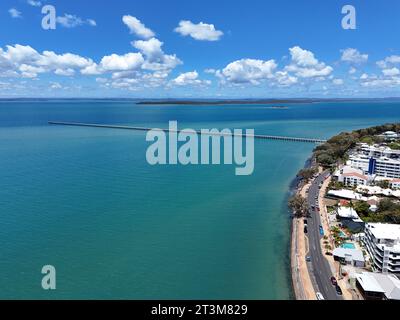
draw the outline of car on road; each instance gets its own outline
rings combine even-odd
[[[336,289],[337,294],[341,296],[343,294],[342,290],[339,285],[336,285],[335,289]]]
[[[317,300],[325,300],[325,299],[321,293],[319,292],[317,292],[316,295]]]
[[[335,277],[333,276],[330,278],[332,285],[336,287],[337,285],[337,281]]]
[[[310,262],[311,261],[311,257],[310,256],[306,256],[305,260],[306,258],[306,262]]]
[[[306,226],[308,223],[307,219],[304,219],[303,221]]]
[[[304,227],[304,233],[308,233],[308,228],[306,224]]]

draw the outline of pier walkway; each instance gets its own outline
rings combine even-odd
[[[53,125],[71,126],[88,127],[102,128],[119,129],[139,131],[147,131],[154,130],[166,132],[187,133],[193,133],[193,130],[182,130],[160,129],[144,127],[129,126],[117,125],[95,124],[88,123],[70,122],[53,121],[49,121],[48,124]],[[267,140],[275,140],[310,143],[321,144],[327,141],[323,139],[311,138],[293,137],[281,136],[267,135],[263,135],[255,134],[257,135],[245,134],[246,133],[241,134],[229,133],[218,131],[220,132],[210,132],[206,135],[231,136],[235,136],[248,137],[256,139]],[[200,135],[205,134],[200,130],[195,130],[196,134]]]

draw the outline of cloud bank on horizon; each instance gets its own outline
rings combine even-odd
[[[250,56],[240,56],[240,49],[236,59],[223,58],[224,42],[236,35],[228,27],[222,28],[210,21],[181,19],[175,21],[175,27],[168,30],[153,30],[152,26],[139,17],[129,13],[119,16],[119,34],[114,34],[115,41],[119,43],[118,47],[126,46],[124,50],[113,51],[110,45],[108,52],[100,52],[94,56],[80,53],[85,47],[85,43],[76,43],[73,51],[61,51],[55,42],[49,43],[45,50],[38,48],[43,47],[43,42],[36,47],[34,38],[31,43],[23,42],[0,44],[0,96],[33,96],[39,92],[45,96],[97,96],[189,96],[193,97],[232,96],[248,97],[255,96],[265,97],[282,96],[364,96],[371,93],[377,96],[400,93],[400,55],[391,50],[379,60],[372,61],[370,54],[352,46],[337,48],[336,53],[331,51],[327,60],[312,51],[299,40],[288,47],[282,56],[273,56],[267,52]],[[82,29],[78,32],[90,32],[80,28],[92,28],[92,32],[97,32],[97,28],[102,28],[96,40],[101,41],[101,34],[106,27],[91,17],[83,18],[76,14],[57,12],[57,24],[59,28],[72,29]],[[14,6],[7,9],[9,16],[9,24],[28,19],[28,9],[26,14]],[[44,3],[40,1],[28,0],[25,3],[33,9],[39,10]],[[206,48],[207,52],[213,51],[223,57],[214,62],[213,56],[205,56],[200,48]],[[166,36],[173,44],[166,49],[161,36]],[[186,50],[190,50],[190,63],[186,63],[183,57],[188,56]],[[126,41],[128,35],[132,40]]]

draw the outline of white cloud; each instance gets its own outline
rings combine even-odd
[[[300,46],[296,46],[289,49],[291,56],[293,62],[297,65],[301,67],[306,67],[317,66],[319,62],[318,61],[314,56],[314,55],[311,51],[305,50],[299,47]]]
[[[400,64],[400,56],[394,55],[387,57],[383,60],[378,61],[377,64],[380,68],[384,69],[388,68],[393,65]]]
[[[111,54],[113,55],[105,56],[103,57],[100,64],[102,68],[107,71],[123,71],[139,69],[143,65],[144,61],[142,54],[138,53],[128,53],[124,55]]]
[[[355,74],[357,71],[358,70],[354,67],[351,67],[349,70],[349,74]]]
[[[394,67],[390,69],[383,69],[382,72],[385,76],[396,76],[400,74],[400,70],[398,68]]]
[[[396,87],[400,86],[400,77],[384,78],[372,77],[368,77],[368,79],[364,80],[361,84],[361,86],[366,87],[375,87],[379,88]]]
[[[371,75],[364,74],[360,77],[361,83],[360,83],[362,87],[377,88],[399,87],[400,85],[400,70],[396,68],[391,68],[393,69],[386,69],[382,70],[383,76]]]
[[[97,26],[97,22],[95,20],[91,19],[87,19],[87,23],[92,26]]]
[[[148,39],[154,37],[155,35],[153,31],[145,27],[145,26],[140,20],[135,17],[129,15],[125,15],[122,19],[123,23],[129,27],[130,32],[135,34],[140,37],[144,39]]]
[[[97,24],[95,20],[91,19],[89,19],[85,20],[75,15],[69,14],[64,14],[64,16],[58,16],[56,19],[59,24],[66,28],[72,28],[84,25],[96,26]]]
[[[339,85],[337,86],[342,85],[344,84],[344,83],[343,79],[333,79],[332,82],[334,85]]]
[[[29,0],[27,0],[27,3],[32,6],[36,7],[40,7],[42,5],[41,1]]]
[[[29,46],[17,45],[13,46],[7,46],[5,51],[0,47],[0,72],[10,76],[34,78],[41,73],[48,73],[53,72],[59,75],[67,74],[71,75],[73,70],[78,70],[86,68],[94,63],[91,59],[85,58],[71,53],[67,53],[59,55],[51,51],[45,51],[42,53],[37,52],[36,50]]]
[[[298,78],[294,76],[289,75],[288,72],[284,71],[279,71],[275,74],[277,82],[281,86],[290,86],[295,84],[298,83]]]
[[[328,66],[324,63],[317,60],[312,52],[301,48],[298,45],[289,49],[291,57],[291,64],[285,67],[285,71],[293,73],[298,77],[303,78],[321,78],[322,81],[325,77],[330,75],[333,71],[332,67]]]
[[[110,78],[102,76],[100,84],[106,87],[119,88],[129,90],[137,90],[140,88],[153,88],[168,84],[168,77],[172,67],[176,66],[176,60],[181,61],[174,56],[165,54],[161,51],[160,55],[153,64],[159,66],[158,70],[148,69],[146,65],[148,57],[140,52],[133,52],[120,55],[116,53],[104,56],[98,64],[91,59],[70,53],[57,54],[51,51],[45,51],[40,53],[31,47],[16,44],[15,46],[7,46],[4,50],[0,47],[0,77],[5,78],[11,77],[30,78],[36,78],[41,74],[48,73],[52,73],[59,76],[73,76],[79,72],[83,75],[104,75],[109,74]],[[157,41],[153,41],[149,43],[140,43],[144,47],[138,46],[150,56],[154,55],[154,51],[159,51],[162,44]],[[196,79],[191,83],[205,85],[208,81],[203,81]]]
[[[82,69],[87,67],[93,64],[93,61],[90,59],[82,57],[78,55],[69,53],[61,54],[57,54],[52,51],[44,51],[41,56],[41,57],[37,62],[37,64],[53,69],[66,69],[71,68]]]
[[[315,81],[322,81],[328,78],[333,80],[332,72],[333,68],[318,60],[311,51],[305,50],[297,46],[289,49],[291,57],[290,63],[280,70],[276,70],[278,66],[273,59],[269,60],[243,59],[235,61],[227,65],[224,69],[214,71],[215,75],[220,79],[222,84],[228,83],[239,84],[250,84],[257,85],[265,81],[270,86],[286,87],[298,84],[305,84],[304,80],[311,79]],[[303,82],[299,81],[304,78]]]
[[[20,11],[19,11],[15,8],[10,8],[8,11],[11,17],[14,18],[22,18],[22,15]]]
[[[208,85],[212,83],[208,80],[202,80],[198,79],[198,75],[197,71],[193,71],[191,72],[181,73],[178,77],[172,80],[172,84],[179,86],[196,85]]]
[[[341,61],[358,64],[367,62],[368,60],[368,54],[361,54],[357,49],[351,48],[346,48],[348,49],[341,50],[342,54],[341,59]]]
[[[217,41],[223,36],[223,32],[215,29],[215,25],[201,22],[197,24],[195,24],[190,21],[186,20],[181,20],[178,27],[173,30],[183,36],[190,36],[196,40],[207,41]]]
[[[163,44],[164,43],[155,38],[152,38],[148,40],[139,40],[132,43],[132,45],[146,56],[149,62],[153,62],[161,60],[164,54],[163,50],[161,48]]]
[[[21,73],[21,76],[24,78],[36,78],[38,73],[42,73],[46,71],[43,67],[38,67],[25,64],[21,64],[18,69]]]
[[[57,75],[64,76],[73,76],[75,74],[75,70],[71,68],[66,68],[68,69],[56,69],[54,73]]]
[[[50,88],[53,89],[62,89],[62,85],[61,84],[57,82],[52,82]]]
[[[274,60],[262,61],[264,60],[246,59],[242,59],[233,62],[229,64],[221,71],[220,75],[226,80],[230,82],[238,84],[245,83],[259,84],[259,80],[264,80],[273,77],[273,71],[276,69],[277,65]]]
[[[214,74],[218,71],[217,70],[212,68],[208,68],[204,70],[205,73],[210,74]]]
[[[132,46],[139,50],[145,57],[146,59],[143,65],[144,69],[156,71],[159,70],[169,70],[173,69],[178,65],[182,64],[182,61],[174,55],[166,55],[162,49],[163,42],[162,42],[155,38],[152,38],[148,40],[140,40],[132,42]]]

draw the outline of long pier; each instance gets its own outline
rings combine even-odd
[[[51,125],[74,126],[83,127],[106,128],[113,129],[131,130],[138,131],[144,131],[146,132],[152,130],[165,132],[182,133],[204,135],[204,134],[212,136],[212,135],[223,136],[233,136],[248,137],[256,139],[267,140],[277,140],[286,141],[301,142],[321,144],[327,141],[323,139],[310,138],[294,137],[281,136],[267,135],[255,135],[243,133],[244,134],[238,134],[233,132],[229,133],[220,131],[218,132],[213,132],[205,133],[200,130],[174,130],[169,128],[165,129],[143,127],[129,126],[117,125],[97,124],[87,123],[71,122],[53,121],[49,121],[48,124]]]

